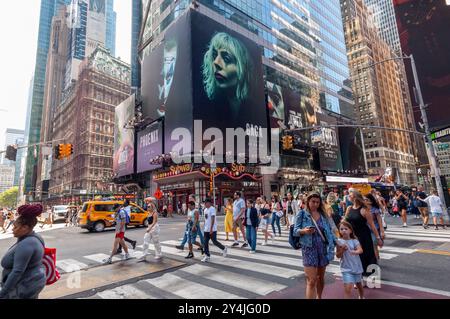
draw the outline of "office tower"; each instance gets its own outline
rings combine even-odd
[[[49,186],[49,196],[43,196],[43,200],[50,203],[65,203],[74,202],[79,203],[95,195],[100,188],[100,184],[112,174],[113,149],[114,143],[115,107],[129,97],[131,76],[129,65],[111,56],[108,49],[100,46],[80,65],[79,79],[64,100],[56,107],[53,130],[53,139],[60,139],[66,137],[65,142],[73,144],[74,152],[70,157],[59,160],[53,159],[50,173]]]
[[[138,51],[139,37],[142,23],[143,9],[142,4],[142,0],[132,0],[132,29],[131,60],[131,78],[132,76],[131,84],[132,88],[139,88],[141,83],[140,64],[138,58]]]
[[[12,166],[4,164],[0,164],[0,193],[1,193],[9,189],[14,186],[14,173],[15,169],[14,166]]]
[[[324,122],[329,124],[344,123],[354,116],[354,102],[350,85],[350,77],[339,1],[335,0],[300,1],[284,0],[271,1],[267,0],[201,0],[195,1],[181,0],[176,2],[170,1],[152,1],[148,16],[144,15],[142,23],[145,27],[142,42],[148,44],[143,51],[144,62],[159,45],[167,40],[166,31],[180,19],[187,10],[192,10],[215,21],[257,45],[262,55],[263,73],[266,86],[266,95],[274,94],[283,102],[283,97],[292,96],[299,102],[286,102],[286,110],[290,105],[301,105],[316,115],[317,124]],[[339,156],[335,154],[333,166],[322,165],[325,160],[319,162],[308,150],[301,154],[283,153],[281,157],[281,170],[263,182],[263,193],[268,194],[310,184],[323,171],[341,171],[344,165]],[[286,117],[286,122],[278,126],[283,129],[290,125],[294,130],[299,128],[293,123],[300,123],[299,118],[308,116],[286,111],[284,115],[280,115],[281,123]],[[195,187],[188,191],[204,192],[195,180]],[[142,11],[146,14],[149,1],[144,1]],[[192,91],[202,85],[194,82]],[[337,130],[330,128],[329,132],[336,136]],[[257,187],[258,183],[251,180],[248,184]],[[148,90],[141,83],[141,91]],[[306,126],[314,122],[308,118]],[[197,35],[192,31],[193,38]]]
[[[13,186],[18,186],[19,182],[20,168],[20,164],[24,153],[24,149],[18,149],[16,155],[16,161],[12,161],[5,159],[5,154],[2,154],[2,164],[10,166],[14,168],[13,177]],[[15,129],[7,128],[5,134],[5,150],[8,145],[24,146],[24,131]]]
[[[106,28],[106,42],[105,46],[110,50],[112,56],[115,56],[116,46],[116,22],[117,14],[114,10],[114,0],[107,0],[106,7],[106,17],[107,21]]]
[[[373,22],[372,16],[362,0],[341,0],[344,28],[348,55],[354,90],[356,119],[359,124],[370,126],[377,126],[409,130],[411,128],[401,87],[401,67],[394,61],[387,62],[371,66],[374,62],[386,60],[396,56],[390,46],[379,36],[378,31]],[[416,175],[415,160],[411,138],[407,133],[396,131],[372,129],[368,128],[364,132],[364,141],[369,169],[369,173],[376,174],[382,174],[387,166],[397,169],[400,178],[399,182],[407,184],[416,184]]]
[[[28,138],[28,143],[33,144],[39,142],[40,138],[40,131],[45,81],[47,56],[50,41],[51,25],[53,16],[56,14],[61,6],[70,2],[70,0],[41,0],[38,39],[33,87],[32,102],[29,132]],[[36,163],[37,159],[34,155],[32,149],[28,149],[27,156],[25,178],[25,192],[34,191],[34,187],[36,179]]]
[[[47,66],[45,86],[44,103],[41,126],[40,139],[41,143],[52,141],[53,123],[56,107],[61,103],[63,96],[65,69],[67,61],[68,49],[69,28],[67,21],[67,7],[60,7],[58,14],[53,18],[50,44],[47,61]],[[37,176],[36,187],[36,198],[40,198],[41,192],[48,192],[49,168],[51,165],[51,155],[40,152],[38,156]],[[45,145],[51,147],[52,143]],[[47,181],[44,186],[43,181]]]

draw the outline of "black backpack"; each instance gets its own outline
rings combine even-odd
[[[299,235],[295,234],[294,235],[294,231],[295,223],[292,225],[290,225],[289,234],[289,243],[292,247],[293,249],[297,250],[301,248],[300,237]],[[300,217],[301,219],[301,221],[303,221],[304,215],[304,210],[302,210],[297,214],[296,219]],[[302,226],[302,222],[300,226],[301,228]]]

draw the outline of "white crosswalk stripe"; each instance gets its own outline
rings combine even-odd
[[[170,273],[163,274],[163,276],[151,279],[143,280],[146,282],[158,288],[172,293],[183,298],[188,299],[243,299],[240,296],[217,289],[200,284],[194,281],[189,280],[185,278],[180,277]]]
[[[387,239],[397,239],[413,241],[424,242],[432,242],[443,243],[450,242],[450,230],[442,230],[441,228],[437,231],[431,229],[432,225],[429,229],[422,229],[409,227],[405,228],[401,227],[390,227],[385,231]]]
[[[230,247],[234,241],[225,241],[226,232],[218,232],[218,240],[228,248],[228,257],[223,257],[221,251],[210,242],[211,259],[206,263],[199,263],[201,256],[199,251],[194,250],[195,258],[191,264],[154,278],[142,280],[133,284],[128,284],[99,292],[91,298],[112,299],[121,299],[125,298],[146,299],[160,298],[165,295],[189,299],[215,298],[226,299],[253,298],[266,295],[287,288],[289,281],[304,274],[301,252],[292,249],[287,241],[288,231],[282,230],[282,237],[276,237],[273,244],[269,238],[267,246],[262,246],[263,235],[258,233],[257,254],[250,254],[248,248]],[[416,229],[393,228],[386,232],[388,239],[394,236],[402,236],[419,240],[446,240],[450,234],[423,231]],[[109,255],[102,253],[82,257],[83,261],[69,259],[58,261],[58,267],[68,272],[77,264],[82,270],[91,265],[100,263]],[[387,245],[380,249],[381,259],[386,260],[393,259],[401,255],[416,254],[416,249],[392,246]],[[188,250],[181,251],[174,247],[180,244],[180,240],[169,240],[161,242],[163,255],[174,256],[181,258],[186,256]],[[327,273],[337,276],[341,275],[339,261],[336,257],[326,269]],[[140,257],[143,248],[141,244],[136,251],[131,251],[132,257]],[[121,260],[120,256],[114,256],[113,261]],[[154,253],[154,247],[151,243],[149,249]]]
[[[59,271],[63,273],[67,273],[79,271],[88,268],[88,265],[79,261],[72,259],[64,259],[62,260],[57,260],[56,265]]]

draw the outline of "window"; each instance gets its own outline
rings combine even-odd
[[[98,204],[100,205],[95,205],[94,208],[95,211],[104,212],[113,212],[113,204]]]

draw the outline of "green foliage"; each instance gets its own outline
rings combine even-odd
[[[5,207],[12,208],[16,206],[18,193],[18,187],[13,187],[9,189],[0,194],[0,207]]]

